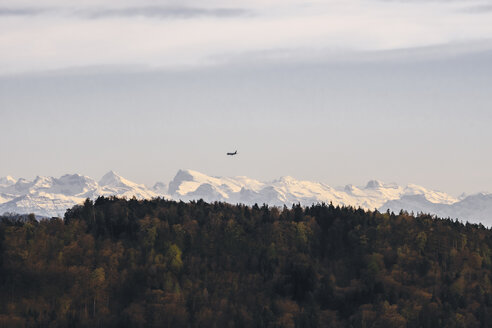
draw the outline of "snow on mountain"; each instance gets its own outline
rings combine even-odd
[[[11,200],[15,198],[15,196],[13,195],[8,194],[0,193],[0,204],[2,204]]]
[[[408,184],[405,188],[403,195],[424,195],[426,199],[432,203],[452,204],[457,202],[459,199],[451,196],[443,192],[435,191],[431,191],[424,188],[420,186],[413,184]]]
[[[170,182],[168,192],[174,199],[188,200],[202,198],[207,201],[227,201],[232,203],[259,204],[266,203],[272,205],[278,205],[298,203],[305,205],[321,202],[327,203],[331,202],[337,205],[348,205],[370,209],[378,208],[390,200],[395,200],[407,195],[424,195],[429,202],[451,204],[459,200],[442,192],[433,191],[417,185],[409,185],[402,187],[395,184],[385,184],[381,181],[373,180],[369,181],[366,186],[360,187],[349,185],[339,188],[334,188],[323,183],[299,180],[288,176],[269,182],[262,182],[245,177],[231,177],[225,178],[209,176],[193,170],[179,170],[174,179]]]
[[[321,202],[358,207],[366,209],[378,209],[382,211],[390,210],[397,213],[402,209],[416,213],[428,213],[442,217],[449,217],[492,225],[492,194],[483,193],[470,196],[461,196],[457,198],[443,192],[431,190],[418,185],[412,184],[401,186],[394,184],[387,184],[377,180],[371,180],[364,186],[357,186],[349,185],[335,188],[322,183],[298,180],[289,176],[268,182],[262,182],[244,177],[231,177],[227,178],[213,177],[191,170],[180,170],[169,186],[169,193],[174,199],[189,200],[202,198],[207,201],[226,201],[232,203],[242,203],[251,205],[255,203],[261,204],[265,203],[278,206],[295,204],[308,205]]]
[[[152,191],[159,195],[166,194],[167,194],[168,188],[167,184],[163,182],[157,182],[151,187]]]
[[[93,179],[89,177],[76,174],[71,175],[67,174],[57,179],[53,179],[53,183],[51,187],[47,192],[82,197],[91,197],[94,190],[97,190],[98,186],[97,182]]]
[[[130,198],[134,196],[140,199],[162,197],[185,201],[203,199],[208,202],[221,201],[251,205],[257,203],[279,206],[296,204],[307,205],[323,202],[385,211],[389,209],[397,213],[402,209],[409,211],[435,214],[442,217],[449,217],[492,225],[492,194],[483,193],[469,196],[465,195],[456,198],[443,192],[436,191],[412,184],[405,186],[384,183],[377,180],[371,180],[364,186],[347,185],[342,187],[332,187],[324,183],[300,180],[287,176],[271,181],[263,182],[243,176],[231,177],[214,177],[192,170],[179,170],[173,180],[168,185],[158,181],[152,188],[130,181],[111,171],[104,175],[98,182],[90,177],[77,174],[67,174],[58,178],[37,176],[34,180],[16,179],[9,176],[0,179],[0,212],[33,213],[42,216],[63,216],[66,209],[81,203],[87,198],[95,199],[99,196],[116,196]]]
[[[130,198],[134,196],[141,199],[147,199],[154,198],[159,195],[145,186],[145,185],[136,183],[128,180],[120,176],[114,172],[110,171],[102,177],[99,183],[100,188],[99,195],[109,196],[112,195],[117,195],[121,197],[126,197]]]
[[[431,202],[424,194],[416,195],[405,195],[399,199],[391,200],[385,203],[379,210],[384,212],[388,209],[396,213],[403,209],[408,212],[421,213],[426,213],[434,215],[444,218],[458,219],[462,221],[466,221],[478,223],[479,222],[487,226],[492,226],[492,194],[484,193],[480,193],[474,195],[468,196],[454,203],[441,203]]]
[[[55,194],[59,194],[82,197],[91,197],[91,191],[97,189],[98,187],[97,183],[92,179],[88,177],[76,174],[70,175],[67,174],[59,178],[37,176],[34,180],[30,181],[22,178],[9,185],[0,185],[0,192],[13,195],[34,194],[41,192]]]
[[[16,181],[13,177],[9,176],[5,176],[7,177],[0,177],[0,188],[5,187],[7,187],[16,183]]]
[[[185,197],[192,194],[201,193],[201,192],[198,188],[203,185],[209,185],[209,187],[202,187],[205,188],[209,188],[215,193],[219,194],[222,199],[220,200],[228,200],[231,193],[237,193],[244,187],[250,190],[257,191],[261,189],[264,185],[264,184],[256,180],[245,177],[226,178],[212,177],[196,171],[190,170],[179,170],[174,179],[169,184],[169,188],[168,190],[169,194]]]
[[[0,213],[19,213],[21,214],[34,213],[39,216],[46,217],[63,217],[65,211],[75,205],[83,202],[84,198],[80,198],[67,196],[42,193],[38,195],[28,194],[20,196],[0,205]]]
[[[142,185],[130,181],[110,171],[101,179],[99,183],[89,177],[77,174],[68,174],[64,175],[59,178],[38,176],[32,180],[21,179],[17,180],[8,177],[0,179],[0,213],[11,212],[23,214],[28,213],[34,213],[40,216],[63,216],[67,209],[81,203],[87,198],[96,198],[99,196],[117,196],[130,198],[134,196],[141,199],[157,197],[159,194]]]

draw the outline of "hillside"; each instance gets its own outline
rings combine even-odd
[[[350,327],[487,327],[492,320],[492,231],[480,225],[465,224],[423,216],[395,215],[345,207],[318,205],[309,207],[277,208],[198,202],[185,203],[163,200],[128,200],[100,197],[95,202],[89,201],[68,211],[64,220],[3,220],[0,224],[0,327]]]

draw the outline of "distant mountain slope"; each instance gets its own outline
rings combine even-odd
[[[98,182],[89,177],[76,174],[64,175],[59,178],[38,176],[33,180],[20,179],[16,180],[10,177],[0,178],[0,213],[10,212],[13,213],[34,213],[38,215],[47,217],[56,216],[62,217],[67,209],[81,203],[87,198],[96,198],[99,196],[109,196],[113,195],[121,197],[153,198],[158,196],[158,194],[145,186],[130,181],[110,171]]]
[[[469,196],[461,200],[451,204],[435,203],[430,202],[424,195],[407,195],[403,196],[399,199],[389,201],[379,208],[380,211],[385,211],[389,209],[390,211],[397,212],[403,209],[409,212],[420,213],[430,213],[446,219],[448,217],[455,219],[466,220],[472,222],[480,222],[488,226],[492,226],[492,194],[479,193],[474,195]]]
[[[423,187],[411,184],[404,187],[393,184],[385,184],[376,180],[369,181],[365,187],[358,187],[351,185],[335,188],[322,183],[297,180],[289,176],[268,182],[262,182],[244,177],[232,177],[227,178],[213,177],[191,170],[179,170],[176,176],[169,184],[169,193],[173,198],[187,200],[202,198],[208,201],[219,200],[233,203],[258,204],[264,203],[276,205],[299,203],[306,205],[319,202],[332,202],[337,205],[348,205],[370,209],[379,208],[390,200],[395,200],[407,195],[424,195],[426,199],[434,203],[451,204],[459,200],[445,193],[429,190]]]
[[[82,203],[87,197],[92,199],[102,196],[136,197],[142,199],[148,199],[159,196],[184,201],[203,199],[208,202],[219,201],[252,205],[256,203],[279,206],[296,204],[307,205],[323,202],[364,208],[398,212],[402,209],[408,211],[429,213],[444,217],[456,218],[492,225],[492,194],[478,194],[459,199],[440,191],[436,191],[412,184],[405,186],[384,183],[376,180],[371,180],[364,186],[347,185],[342,187],[332,187],[323,183],[299,180],[288,176],[271,181],[263,182],[243,176],[231,177],[215,177],[191,170],[179,170],[173,180],[168,183],[158,182],[150,187],[130,181],[112,171],[104,175],[99,182],[89,177],[77,174],[64,175],[59,178],[37,176],[34,180],[16,179],[9,176],[0,179],[0,212],[33,213],[43,216],[63,216],[67,208]]]

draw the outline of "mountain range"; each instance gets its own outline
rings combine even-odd
[[[158,182],[151,187],[130,181],[111,171],[104,175],[98,182],[92,178],[78,174],[67,174],[58,178],[39,176],[32,180],[18,179],[9,176],[0,178],[0,213],[34,213],[39,216],[47,217],[58,216],[62,217],[67,209],[82,202],[87,198],[95,199],[99,196],[135,197],[139,199],[148,199],[158,197],[185,201],[202,199],[208,202],[221,201],[251,205],[264,203],[275,206],[291,205],[295,203],[306,205],[323,202],[382,211],[390,210],[396,213],[403,209],[415,213],[423,212],[443,217],[457,218],[461,220],[492,225],[492,194],[482,193],[457,198],[443,192],[432,190],[413,184],[402,186],[395,184],[387,184],[377,180],[371,180],[364,186],[347,185],[340,187],[332,187],[324,183],[298,180],[288,176],[271,181],[264,182],[243,176],[231,177],[214,177],[192,170],[179,170],[170,183]]]

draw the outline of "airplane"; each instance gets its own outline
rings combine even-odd
[[[237,154],[237,150],[234,152],[228,152],[227,155],[232,156]]]

